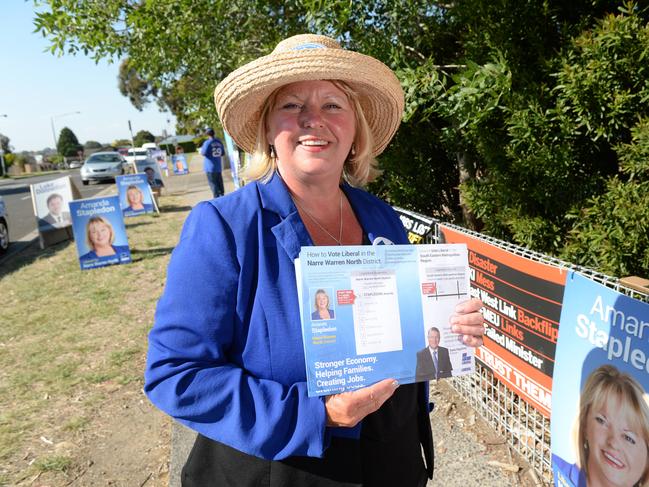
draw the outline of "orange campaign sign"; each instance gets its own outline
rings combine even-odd
[[[442,243],[467,243],[469,255],[471,295],[482,300],[484,304],[483,313],[486,327],[483,347],[476,350],[476,358],[492,370],[495,375],[511,389],[531,404],[545,417],[550,418],[552,382],[559,323],[564,289],[568,270],[520,256],[463,232],[444,225],[438,225]]]

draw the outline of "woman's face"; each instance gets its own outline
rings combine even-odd
[[[645,470],[647,459],[647,446],[640,430],[634,425],[638,423],[639,418],[634,418],[633,412],[628,408],[621,405],[618,398],[610,395],[599,408],[592,407],[588,415],[586,425],[586,436],[589,452],[588,461],[589,483],[619,487],[631,487],[638,481]]]
[[[95,248],[102,247],[110,245],[110,240],[111,232],[108,226],[101,222],[92,222],[89,228],[89,234],[90,240]]]
[[[136,204],[140,204],[142,201],[142,193],[137,189],[131,189],[127,191],[127,197],[128,201],[131,205]]]
[[[289,184],[294,181],[313,182],[322,179],[339,182],[344,162],[350,151],[355,135],[355,116],[353,108],[345,93],[328,81],[303,81],[287,85],[280,90],[267,118],[268,131],[267,136],[269,143],[275,146],[278,168],[282,176]]]
[[[316,297],[316,302],[318,309],[327,309],[329,301],[328,296],[324,293],[318,293]]]

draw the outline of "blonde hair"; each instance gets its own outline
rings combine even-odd
[[[642,439],[649,456],[649,398],[642,387],[634,378],[611,365],[604,365],[594,370],[589,376],[581,392],[579,407],[579,413],[575,425],[574,438],[578,455],[577,463],[588,479],[588,466],[589,448],[587,444],[587,424],[588,416],[593,408],[599,408],[611,395],[617,398],[622,409],[625,407],[632,411],[641,432]],[[639,480],[633,486],[641,487],[649,477],[649,459],[646,459],[643,472]]]
[[[131,199],[129,196],[129,192],[135,191],[139,194],[141,203],[142,201],[143,203],[144,195],[143,193],[138,186],[134,185],[130,185],[127,187],[126,194],[126,199],[129,204],[132,204]]]
[[[353,145],[355,154],[350,153],[344,163],[342,177],[345,181],[354,186],[363,186],[375,179],[380,173],[376,159],[372,155],[374,147],[374,140],[368,123],[363,112],[358,93],[345,82],[338,80],[325,80],[332,83],[335,87],[344,92],[351,104],[355,115],[356,129]],[[271,154],[269,142],[266,135],[268,128],[267,124],[269,114],[275,104],[279,91],[287,85],[283,85],[272,92],[263,105],[261,111],[260,121],[257,128],[256,145],[250,164],[246,170],[246,177],[252,180],[268,181],[277,168],[276,160]]]
[[[318,289],[315,294],[314,297],[314,307],[315,311],[318,311],[318,305],[317,298],[319,294],[320,294],[324,295],[327,299],[327,304],[326,306],[328,309],[330,301],[329,297],[327,293],[324,289]]]
[[[112,245],[114,241],[114,231],[112,226],[109,221],[104,218],[100,216],[92,216],[88,221],[86,228],[86,242],[89,248],[95,249],[94,243],[92,241],[90,237],[90,228],[92,224],[102,223],[107,226],[110,232],[110,244]]]

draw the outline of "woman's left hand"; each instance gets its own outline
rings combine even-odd
[[[472,299],[462,302],[456,305],[454,314],[450,316],[451,331],[455,333],[463,335],[463,343],[469,346],[478,347],[483,344],[484,326],[484,321],[483,316],[480,310],[483,306],[482,300],[477,299]]]

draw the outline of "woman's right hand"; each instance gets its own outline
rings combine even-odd
[[[344,427],[353,427],[360,422],[363,418],[379,409],[385,401],[391,397],[399,385],[398,381],[391,379],[386,379],[371,386],[352,391],[326,396],[325,401],[325,405],[327,420],[327,426]]]

